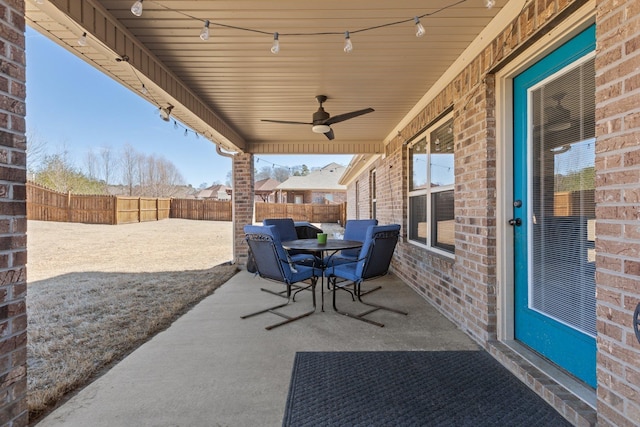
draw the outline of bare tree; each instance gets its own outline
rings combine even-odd
[[[36,171],[40,169],[47,155],[47,142],[38,135],[36,131],[32,130],[28,130],[26,137],[27,142],[26,149],[27,158],[26,162],[27,170],[32,179]]]
[[[140,165],[140,160],[141,154],[136,151],[130,144],[126,144],[122,150],[120,160],[120,165],[122,173],[122,183],[127,187],[129,196],[133,196],[135,187],[140,184],[138,169]]]
[[[96,180],[99,179],[98,174],[98,159],[93,149],[90,149],[85,156],[84,162],[86,170],[86,174],[88,178]]]
[[[102,173],[106,187],[110,184],[113,177],[112,177],[115,167],[115,160],[111,146],[107,146],[100,149],[100,154]]]

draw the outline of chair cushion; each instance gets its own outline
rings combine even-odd
[[[275,219],[263,219],[263,225],[268,226],[275,226],[278,232],[281,241],[287,241],[294,240],[298,239],[298,237],[293,219],[289,218],[279,218]]]
[[[370,226],[379,224],[377,219],[363,219],[361,220],[348,220],[345,225],[344,238],[346,240],[354,240],[364,242],[369,225]],[[350,249],[341,251],[342,258],[346,258],[348,260],[355,261],[358,259],[360,252],[360,248],[356,249]]]
[[[263,226],[245,225],[244,230],[246,235],[259,235],[264,236],[269,239],[275,251],[275,254],[270,250],[264,253],[254,253],[254,257],[258,271],[262,277],[265,271],[269,272],[268,277],[272,279],[292,283],[310,278],[315,275],[315,271],[313,267],[308,267],[297,264],[293,265],[293,258],[290,263],[288,255],[282,246],[281,239],[275,226]],[[279,278],[275,270],[281,270],[282,273]],[[272,265],[276,263],[280,265]]]
[[[368,227],[365,240],[361,250],[361,258],[356,262],[334,265],[331,269],[330,274],[352,281],[361,281],[367,278],[373,277],[384,274],[387,272],[397,241],[397,236],[401,226],[395,223],[390,225],[376,226],[372,225]],[[384,233],[391,233],[394,238],[379,238],[376,243],[376,236]]]

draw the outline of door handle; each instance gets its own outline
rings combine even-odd
[[[522,222],[520,218],[513,218],[515,219],[511,219],[507,222],[512,226],[521,226]]]

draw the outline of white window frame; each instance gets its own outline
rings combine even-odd
[[[377,194],[376,169],[372,169],[370,172],[370,216],[372,219],[376,219],[377,213]]]
[[[432,177],[430,165],[431,161],[431,154],[430,149],[431,145],[430,136],[433,131],[442,126],[449,121],[453,122],[453,114],[449,113],[430,126],[423,132],[412,140],[407,146],[407,166],[408,170],[407,175],[407,223],[410,228],[412,223],[410,201],[412,197],[426,196],[426,244],[412,239],[407,233],[407,241],[412,244],[451,258],[455,258],[455,243],[454,246],[454,253],[433,245],[432,237],[432,195],[442,192],[450,191],[454,191],[455,186],[455,182],[449,185],[431,187],[431,179]],[[413,162],[410,151],[412,147],[423,140],[426,141],[427,159],[426,166],[426,172],[427,182],[424,188],[412,191],[411,188],[413,176],[411,175]]]

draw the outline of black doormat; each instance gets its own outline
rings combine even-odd
[[[316,426],[547,426],[571,426],[568,422],[541,398],[523,384],[485,351],[446,351],[436,352],[414,351],[391,351],[387,352],[300,352],[296,354],[283,423],[287,427]]]

